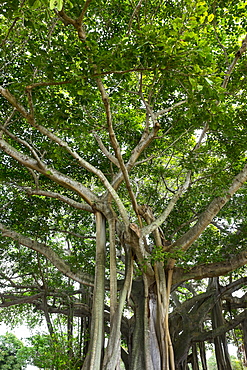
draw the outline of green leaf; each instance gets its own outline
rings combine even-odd
[[[205,76],[205,80],[206,80],[208,84],[212,86],[214,84],[213,81],[206,77]]]
[[[50,0],[50,4],[49,5],[51,10],[53,10],[55,8],[57,0]]]
[[[63,0],[57,0],[57,7],[58,11],[61,11],[63,7]]]
[[[61,11],[63,7],[63,0],[50,0],[50,9],[52,10],[56,7],[58,11]]]
[[[214,18],[214,14],[209,14],[208,17],[208,22],[211,22]]]

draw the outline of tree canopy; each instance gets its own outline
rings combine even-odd
[[[247,346],[246,287],[247,237],[246,90],[247,5],[245,1],[138,0],[87,0],[83,2],[72,0],[11,0],[0,3],[1,40],[0,129],[0,252],[0,289],[2,320],[14,322],[25,313],[30,326],[44,317],[47,323],[52,347],[55,353],[60,340],[56,329],[61,325],[67,333],[66,346],[72,369],[119,369],[120,363],[129,370],[188,369],[189,362],[197,370],[199,353],[203,370],[207,369],[204,343],[214,342],[218,369],[232,369],[226,343],[233,339],[241,346],[243,362]]]

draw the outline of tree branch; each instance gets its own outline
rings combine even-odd
[[[129,36],[133,21],[134,18],[141,6],[143,0],[139,0],[139,1],[134,10],[131,16],[128,27],[128,31],[127,35]]]
[[[213,199],[204,212],[200,215],[196,224],[188,231],[183,235],[175,242],[173,243],[170,249],[171,250],[177,247],[181,248],[183,250],[187,250],[190,246],[202,233],[211,222],[213,219],[219,212],[223,207],[236,192],[247,180],[247,163],[243,169],[234,179],[228,189],[224,193],[226,195],[219,197]]]
[[[186,179],[184,183],[178,190],[174,196],[173,196],[168,205],[162,214],[154,221],[149,225],[146,226],[142,228],[141,232],[143,237],[150,234],[151,233],[161,225],[167,218],[171,212],[175,205],[178,200],[182,195],[188,188],[190,184],[191,172],[189,171],[186,177]]]
[[[114,199],[125,222],[125,224],[129,224],[128,216],[127,212],[120,198],[103,173],[88,162],[79,156],[79,154],[72,149],[68,144],[57,136],[41,125],[37,124],[32,116],[25,109],[22,105],[18,103],[15,97],[6,89],[0,88],[0,92],[19,112],[27,121],[29,124],[38,130],[52,141],[56,143],[60,146],[66,149],[71,156],[76,159],[78,164],[90,172],[94,174],[98,177]],[[55,173],[56,171],[52,169],[46,170],[44,165],[42,161],[42,172],[40,166],[39,167],[38,171],[42,173],[47,176],[49,171]],[[7,153],[6,149],[8,144],[2,139],[2,146],[0,142],[0,147]],[[30,167],[37,170],[36,166],[36,168]],[[4,141],[5,145],[3,145]],[[52,176],[48,176],[50,178]]]
[[[132,153],[128,161],[125,166],[127,170],[129,173],[134,166],[137,160],[142,153],[149,145],[155,138],[157,133],[159,129],[159,127],[154,127],[150,134],[148,134],[145,132],[143,132],[142,136],[139,142],[136,146],[132,151]],[[111,185],[115,189],[117,189],[120,185],[123,180],[123,173],[120,171],[115,177]]]
[[[125,181],[127,189],[129,193],[133,208],[139,219],[140,224],[141,226],[141,220],[139,216],[138,215],[138,206],[130,183],[129,176],[128,172],[123,160],[120,149],[120,146],[118,142],[113,128],[111,111],[110,106],[109,98],[106,92],[103,84],[101,79],[97,78],[96,80],[105,108],[106,115],[109,134],[111,143],[115,153],[117,159]]]
[[[181,101],[177,103],[176,103],[168,108],[157,111],[159,112],[154,113],[154,115],[156,118],[165,114],[171,111],[177,107],[182,105],[188,102],[186,101],[188,100],[183,100]]]
[[[173,284],[181,283],[181,282],[193,279],[198,280],[205,278],[213,277],[222,276],[240,267],[245,265],[247,262],[247,250],[246,250],[225,261],[217,262],[216,263],[204,264],[193,267],[189,270],[186,268],[184,269],[180,267],[175,267],[173,274]]]
[[[54,82],[50,81],[52,82],[40,82],[34,83],[25,87],[26,91],[30,91],[35,88],[38,87],[57,86],[67,84],[69,84],[73,82],[74,81],[59,81],[61,82],[57,81],[58,82],[54,81],[52,81]]]
[[[133,167],[137,164],[136,162],[142,153],[150,144],[156,137],[158,130],[159,132],[160,126],[155,124],[151,132],[149,134],[145,129],[144,131],[139,142],[133,150],[129,159],[125,166],[128,171],[129,173]],[[119,172],[114,179],[112,183],[112,186],[116,189],[118,188],[123,180],[123,176],[121,172]],[[179,136],[170,146],[165,149],[166,150],[176,143],[184,134],[184,133]],[[166,109],[168,111],[167,112],[175,108],[175,104],[171,107]],[[155,118],[155,123],[156,121],[156,117],[155,117],[159,112],[155,113],[152,114]],[[137,163],[141,163],[142,163],[147,160],[144,160]],[[179,105],[183,104],[184,103],[180,102]],[[169,129],[165,132],[167,133],[170,129]],[[185,131],[187,132],[190,130],[188,129]],[[165,152],[164,150],[162,154]],[[151,158],[152,160],[152,155]]]
[[[53,198],[57,199],[63,202],[68,204],[72,207],[75,208],[89,212],[93,213],[94,211],[92,207],[91,207],[87,204],[83,204],[72,199],[66,196],[59,193],[55,193],[55,192],[41,190],[37,189],[33,189],[24,187],[18,187],[21,189],[25,191],[29,195],[38,195]]]
[[[247,35],[246,35],[242,42],[242,44],[238,51],[236,52],[235,57],[231,64],[228,68],[225,74],[224,80],[221,87],[226,88],[227,85],[231,74],[237,62],[241,57],[246,50],[247,46]]]
[[[82,20],[88,6],[91,0],[87,0],[82,11],[80,15],[76,20],[68,16],[62,8],[62,10],[57,12],[58,16],[59,15],[63,22],[66,26],[70,24],[75,28],[78,34],[78,38],[82,41],[85,41],[86,39],[86,35],[84,29],[83,30]]]
[[[43,255],[61,272],[65,275],[78,282],[85,285],[92,286],[94,285],[94,279],[91,275],[84,273],[80,272],[74,273],[68,264],[54,252],[52,248],[45,244],[31,239],[26,237],[21,234],[7,228],[0,222],[0,231],[2,232],[2,236],[10,238],[27,247]]]
[[[100,137],[95,133],[94,132],[94,136],[99,145],[100,148],[103,154],[105,154],[106,157],[115,165],[119,168],[120,166],[118,161],[116,157],[115,157],[107,150],[102,141]]]
[[[40,298],[44,295],[43,291],[42,293],[38,293],[30,296],[26,296],[22,298],[18,298],[10,301],[4,300],[4,302],[0,303],[0,308],[9,307],[14,305],[18,305],[22,304],[31,303]]]
[[[46,164],[42,163],[42,169],[36,159],[30,157],[21,153],[11,146],[3,139],[0,138],[0,147],[5,153],[9,155],[16,160],[25,167],[33,169],[49,178],[53,181],[64,187],[76,192],[78,194],[91,206],[95,203],[99,202],[98,197],[87,188],[82,185],[81,183],[58,171],[45,165]]]
[[[202,342],[214,339],[214,338],[223,334],[231,330],[241,323],[246,317],[246,312],[244,311],[238,315],[232,320],[231,320],[227,323],[213,330],[199,334],[198,335],[194,334],[192,337],[192,342],[196,343],[197,342]]]
[[[90,5],[90,4],[92,0],[86,0],[80,15],[77,20],[79,23],[82,23],[84,16],[85,15],[89,5]]]
[[[33,155],[37,162],[40,167],[41,168],[45,168],[44,164],[42,162],[37,153],[30,144],[26,141],[21,139],[14,135],[4,127],[5,126],[0,125],[0,131],[1,129],[4,133],[17,142],[21,144],[30,150],[30,151]]]
[[[19,19],[22,19],[19,17],[15,17],[15,18],[12,24],[8,30],[7,34],[3,40],[2,41],[0,45],[2,47],[6,42],[11,32],[14,28]],[[22,0],[20,5],[20,9],[22,8],[25,2],[25,0]]]

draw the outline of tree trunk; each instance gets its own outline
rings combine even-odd
[[[232,370],[227,344],[226,336],[227,335],[223,334],[214,339],[215,351],[216,358],[218,370]],[[224,318],[222,314],[222,309],[221,304],[219,300],[217,300],[213,308],[211,313],[212,323],[212,328],[215,329],[224,324]],[[219,279],[217,278],[213,278],[211,283],[216,289],[216,295],[218,294],[219,290]]]
[[[104,345],[104,306],[105,284],[105,257],[106,235],[106,228],[105,217],[100,213],[96,211],[96,253],[95,276],[95,280],[93,298],[92,316],[91,333],[91,338],[89,346],[89,350],[83,365],[82,370],[100,370],[102,363],[102,353]]]
[[[146,315],[145,302],[144,287],[143,282],[138,283],[134,282],[131,295],[134,305],[134,320],[133,329],[131,328],[128,344],[129,354],[129,369],[132,370],[145,369],[145,353],[144,348],[145,348],[144,344],[145,332],[145,319]]]
[[[247,308],[245,312],[245,317],[246,317],[244,321],[243,320],[241,327],[242,325],[243,339],[243,345],[242,349],[243,357],[243,363],[246,368],[247,366]]]
[[[135,319],[133,333],[128,347],[131,348],[131,357],[129,367],[130,370],[174,370],[175,368],[173,354],[170,347],[172,347],[168,328],[168,322],[167,318],[169,301],[167,296],[168,290],[165,284],[166,279],[162,272],[164,269],[161,263],[158,263],[156,267],[156,282],[148,285],[148,279],[144,277],[142,288],[138,286],[134,286],[132,292],[132,297],[135,308]],[[160,280],[162,276],[163,281]]]

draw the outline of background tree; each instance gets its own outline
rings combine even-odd
[[[11,333],[7,333],[0,336],[0,370],[20,370],[24,369],[30,356],[30,353],[28,347],[25,347],[22,342]]]
[[[247,261],[246,248],[246,88],[245,54],[247,43],[245,2],[198,1],[102,1],[86,0],[82,5],[75,1],[5,1],[0,5],[2,61],[0,161],[1,197],[1,308],[26,304],[43,313],[53,345],[57,341],[53,318],[56,314],[65,316],[69,356],[83,361],[82,369],[119,369],[121,357],[126,369],[187,369],[190,361],[194,369],[198,368],[198,353],[206,370],[205,341],[214,341],[218,368],[231,369],[227,347],[228,332],[242,325],[243,333],[240,340],[246,349],[246,291],[245,265]],[[190,284],[190,280],[198,280],[209,278],[208,283]],[[72,347],[73,337],[77,337],[78,349]],[[242,299],[234,296],[237,290],[242,292]]]

